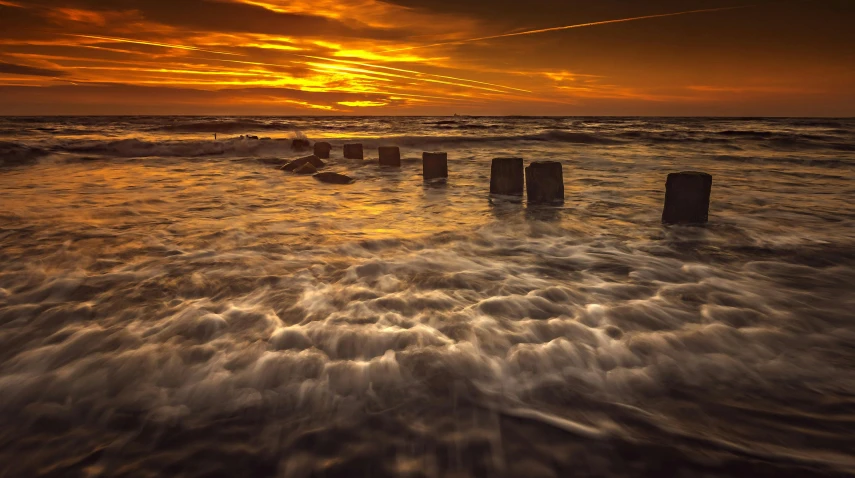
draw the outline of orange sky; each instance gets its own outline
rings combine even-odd
[[[0,0],[0,114],[441,114],[606,115],[855,116],[855,0],[776,1],[755,4],[716,0],[591,1],[569,0],[292,0]]]

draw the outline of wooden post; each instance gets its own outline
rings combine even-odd
[[[712,182],[712,176],[702,172],[680,172],[668,174],[666,185],[665,203],[662,218],[663,224],[704,224],[708,222],[709,207]]]
[[[292,141],[291,145],[291,149],[298,152],[303,151],[310,149],[311,145],[308,139],[298,138]],[[253,138],[248,136],[247,139]]]
[[[530,204],[556,204],[564,202],[564,188],[562,164],[556,161],[534,161],[525,170],[525,178],[528,202]]]
[[[524,166],[522,158],[497,158],[492,161],[491,171],[490,192],[492,194],[515,196],[522,196],[524,188]]]
[[[353,144],[344,144],[344,157],[347,159],[360,159],[360,160],[364,158],[363,153],[363,145],[358,143]]]
[[[379,160],[379,164],[382,166],[401,167],[401,160],[399,147],[395,146],[382,146],[378,148]]]
[[[314,145],[314,155],[322,159],[329,159],[330,154],[332,147],[330,143],[326,142],[316,142]]]
[[[444,179],[448,177],[447,153],[441,152],[423,152],[423,179],[426,181],[437,179]]]

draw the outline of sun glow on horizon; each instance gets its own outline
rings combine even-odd
[[[204,100],[243,106],[281,104],[289,108],[349,112],[368,107],[373,111],[441,111],[463,105],[474,111],[550,110],[568,112],[567,106],[587,104],[690,107],[738,97],[757,102],[785,96],[822,95],[852,81],[854,74],[837,74],[835,82],[805,84],[776,74],[727,75],[713,82],[699,76],[680,81],[681,74],[628,66],[633,73],[620,73],[621,63],[607,63],[608,57],[581,49],[565,57],[552,50],[561,36],[543,34],[596,27],[597,35],[625,34],[622,25],[677,24],[685,19],[719,21],[754,9],[755,5],[739,5],[645,14],[574,23],[559,27],[517,28],[507,33],[486,19],[458,13],[409,7],[378,0],[314,0],[217,0],[192,0],[212,7],[218,17],[201,9],[196,20],[140,0],[109,8],[91,0],[51,6],[0,0],[0,9],[38,19],[44,23],[38,28],[0,36],[0,88],[40,86],[46,91],[64,85],[110,85],[131,88],[159,88],[164,101],[170,101],[168,91],[202,91],[215,92]],[[239,97],[229,92],[238,89],[245,93]]]

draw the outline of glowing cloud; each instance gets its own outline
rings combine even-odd
[[[337,103],[344,106],[353,107],[379,107],[387,105],[389,103],[374,101],[343,101]]]

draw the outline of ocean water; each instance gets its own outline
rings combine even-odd
[[[0,477],[34,476],[529,477],[596,477],[855,476],[855,119],[566,118],[298,118],[78,117],[0,119]],[[505,156],[562,161],[567,198],[563,207],[542,207],[488,197],[490,159]],[[710,222],[705,228],[660,225],[666,174],[683,169],[713,174]],[[355,177],[352,185],[331,185],[277,170],[258,159],[300,157],[289,144],[296,137],[330,141],[335,149],[326,169]],[[448,151],[450,176],[446,184],[422,183],[421,152]],[[404,161],[401,170],[377,167],[376,147],[399,144]],[[366,145],[366,161],[342,160],[341,145],[354,140]],[[246,133],[270,139],[240,139]]]

